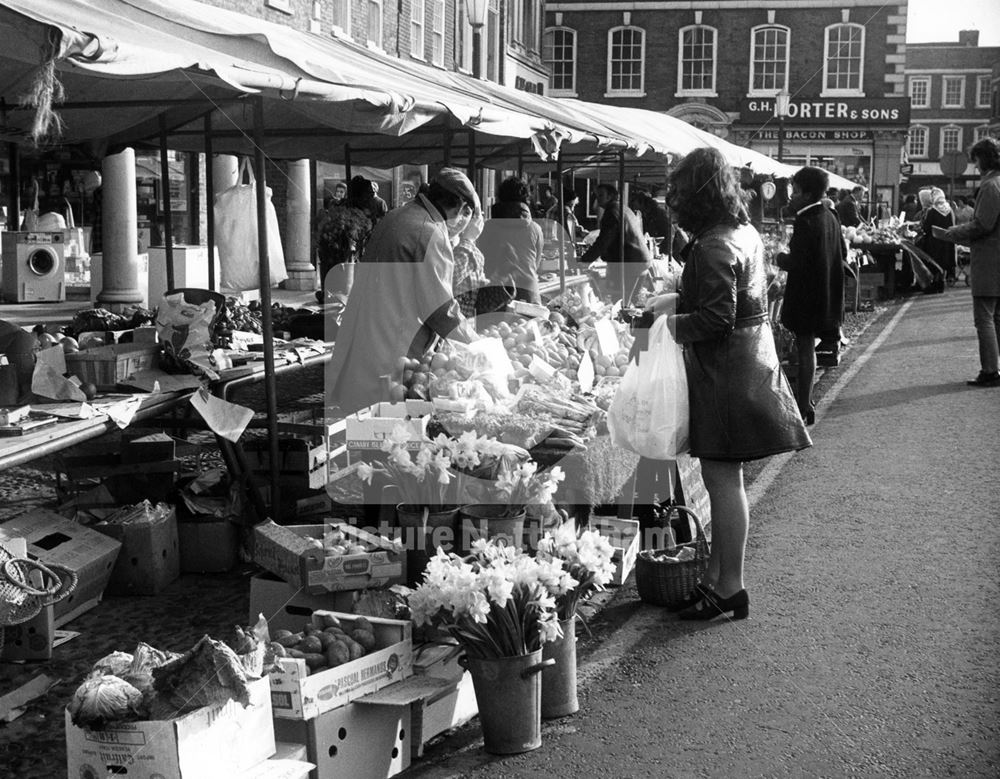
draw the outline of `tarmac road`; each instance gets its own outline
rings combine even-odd
[[[406,777],[937,777],[1000,777],[1000,436],[1000,390],[966,387],[979,368],[968,288],[952,288],[943,295],[916,297],[893,309],[852,348],[850,360],[830,374],[834,382],[819,405],[813,448],[754,470],[747,580],[752,605],[749,621],[692,625],[636,600],[634,588],[619,591],[595,628],[604,641],[580,663],[581,712],[544,725],[541,750],[503,759],[484,754],[477,721],[434,745]]]

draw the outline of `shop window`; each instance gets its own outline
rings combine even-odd
[[[909,80],[909,94],[912,108],[930,108],[930,77],[920,76],[922,77],[911,77]]]
[[[426,7],[426,0],[411,0],[410,41],[410,55],[415,58],[424,59],[424,48],[425,42],[424,38]]]
[[[472,44],[473,30],[468,21],[466,6],[464,0],[458,0],[457,5],[455,39],[455,59],[456,65],[461,71],[472,72]]]
[[[990,108],[991,87],[990,82],[992,77],[984,75],[977,78],[977,91],[976,108]]]
[[[557,27],[546,30],[544,38],[543,59],[550,72],[549,94],[567,96],[575,96],[576,54],[576,31],[565,27]]]
[[[679,31],[678,96],[715,96],[716,46],[716,30],[710,26],[696,25],[683,28]]]
[[[486,26],[483,44],[485,48],[486,63],[485,70],[486,78],[495,82],[499,80],[502,30],[500,22],[500,0],[489,0]]]
[[[431,29],[431,61],[435,66],[444,67],[445,19],[445,0],[424,0],[432,5],[433,17]]]
[[[618,27],[609,31],[608,42],[607,96],[644,96],[644,30],[637,27]]]
[[[265,4],[269,8],[291,14],[292,12],[290,0],[266,0]]]
[[[949,152],[962,150],[962,128],[955,126],[944,126],[941,130],[940,152],[942,155]]]
[[[923,158],[927,157],[928,145],[928,128],[924,126],[914,126],[909,129],[907,148],[907,153],[910,158]]]
[[[755,28],[751,32],[751,60],[750,93],[772,95],[783,89],[787,89],[788,81],[789,43],[790,32],[788,28],[769,25]]]
[[[864,27],[858,24],[844,23],[826,27],[825,33],[824,86],[822,96],[863,96],[862,81],[863,73]]]
[[[332,0],[332,27],[335,34],[339,33],[349,37],[351,33],[351,4],[350,0]]]
[[[964,94],[965,80],[964,76],[945,76],[942,80],[942,108],[962,108],[964,105]]]
[[[382,4],[381,0],[368,0],[367,5],[367,41],[370,47],[381,49],[383,44],[382,37]]]
[[[974,136],[973,143],[977,142],[985,138],[989,137],[989,125],[980,125],[974,129]]]

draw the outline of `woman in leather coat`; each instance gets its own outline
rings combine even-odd
[[[685,263],[678,293],[659,296],[646,303],[657,315],[666,315],[669,330],[683,347],[689,393],[691,454],[701,459],[701,470],[711,503],[712,547],[706,573],[679,614],[682,619],[746,618],[750,600],[744,587],[743,562],[750,515],[743,479],[743,462],[811,446],[811,440],[803,424],[777,356],[767,313],[767,280],[762,240],[748,219],[735,174],[718,150],[700,147],[686,156],[671,173],[667,202],[676,215],[679,226],[693,236],[684,251]]]

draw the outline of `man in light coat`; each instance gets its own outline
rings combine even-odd
[[[357,269],[326,375],[327,398],[347,414],[381,401],[402,399],[388,396],[388,389],[401,380],[400,358],[421,358],[440,336],[468,342],[476,339],[475,331],[461,313],[453,294],[453,240],[480,208],[478,197],[470,180],[455,168],[444,168],[425,191],[403,206],[388,212],[373,231]]]
[[[971,147],[969,157],[980,170],[981,178],[972,220],[949,228],[933,227],[935,237],[970,246],[970,272],[974,320],[978,338],[981,369],[978,377],[967,382],[972,387],[1000,387],[1000,141],[994,138],[984,138]]]

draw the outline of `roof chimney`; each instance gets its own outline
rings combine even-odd
[[[979,34],[979,30],[961,30],[959,33],[959,44],[970,47],[978,47]]]

